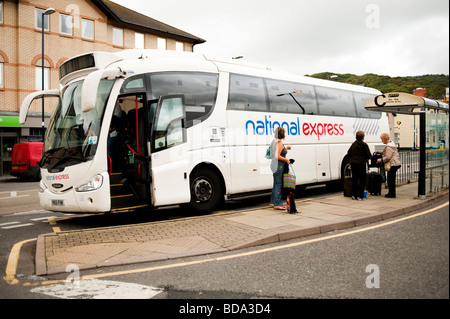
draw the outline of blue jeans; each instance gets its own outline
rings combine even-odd
[[[273,174],[273,184],[272,193],[270,201],[271,205],[272,203],[275,207],[278,206],[283,206],[282,192],[283,186],[283,177],[284,163],[278,163],[276,167],[276,171]]]

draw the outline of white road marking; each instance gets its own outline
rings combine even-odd
[[[14,195],[16,196],[5,197],[1,197],[0,200],[7,199],[12,199],[22,197],[28,197],[31,195]]]
[[[34,225],[33,223],[21,223],[17,221],[12,221],[14,222],[9,222],[0,224],[0,228],[3,229],[9,229],[22,227]],[[46,222],[50,222],[49,218],[56,218],[56,216],[49,216],[45,217],[42,217],[30,219],[30,221],[35,221],[33,222],[39,221]]]
[[[40,214],[49,213],[49,211],[45,210],[41,209],[43,210],[34,210],[22,212],[17,212],[10,215],[25,215]]]
[[[9,222],[0,224],[0,227],[14,224],[18,224],[20,222],[15,221],[13,222]]]
[[[18,224],[9,226],[1,227],[3,229],[9,229],[22,227],[34,225],[35,224],[30,223],[27,223],[23,224]]]
[[[137,284],[114,281],[93,279],[87,280],[80,280],[68,283],[60,283],[46,286],[42,286],[31,289],[31,292],[43,294],[54,297],[65,299],[150,299],[162,292],[162,290],[154,287]]]
[[[42,220],[46,222],[48,222],[48,219],[51,218],[56,218],[56,216],[47,216],[49,217],[44,217],[29,219],[32,221],[38,221]]]

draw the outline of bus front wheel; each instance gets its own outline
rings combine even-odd
[[[212,171],[208,169],[202,168],[192,173],[191,178],[191,197],[190,206],[195,210],[201,213],[206,213],[211,211],[219,207],[223,200],[224,193],[222,184],[218,176]]]

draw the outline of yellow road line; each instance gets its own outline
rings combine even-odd
[[[118,195],[109,197],[112,199],[117,198],[127,197],[131,197],[134,195],[132,194],[126,194],[122,195]]]
[[[50,225],[57,225],[57,224],[54,218],[50,217],[48,219]],[[60,232],[61,232],[60,227],[52,227],[52,228],[55,233]]]
[[[12,249],[9,256],[4,278],[4,279],[7,283],[11,285],[15,285],[19,283],[19,282],[15,277],[17,269],[18,262],[20,254],[21,247],[25,244],[32,241],[36,241],[37,239],[35,238],[31,239],[25,240],[15,244]]]
[[[133,206],[129,207],[125,207],[113,209],[110,210],[112,211],[128,210],[130,210],[140,208],[146,207],[150,205],[147,204],[143,204],[145,205]]]

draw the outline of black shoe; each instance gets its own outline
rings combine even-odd
[[[387,194],[384,196],[387,198],[395,198],[396,196],[395,195]]]

